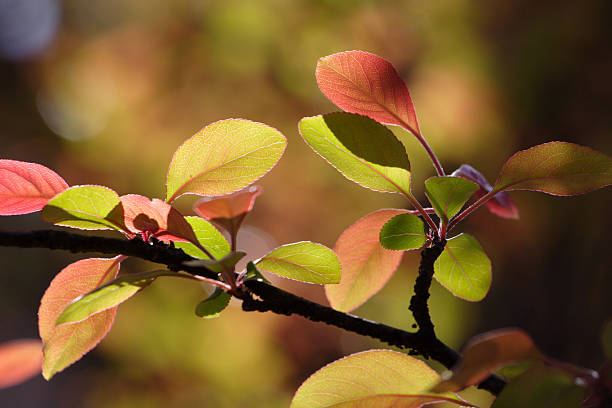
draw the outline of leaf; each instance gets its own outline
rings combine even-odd
[[[424,228],[423,221],[415,215],[409,214],[401,214],[392,218],[384,224],[380,232],[380,243],[384,248],[392,250],[406,250],[417,249],[423,246],[427,239]]]
[[[390,130],[372,120],[362,116],[344,113],[335,113],[326,115],[304,118],[299,123],[299,131],[306,142],[320,155],[347,178],[365,187],[376,191],[409,194],[410,178],[410,165],[402,144],[398,141]]]
[[[108,332],[114,320],[116,308],[111,309],[98,313],[79,323],[56,326],[55,322],[60,314],[71,301],[114,279],[117,275],[122,256],[112,258],[92,258],[78,261],[69,265],[55,276],[42,298],[39,310],[39,332],[44,344],[43,377],[48,380],[54,375],[79,359],[86,353],[95,347]]]
[[[334,251],[320,244],[312,242],[305,241],[280,246],[256,262],[255,265],[261,270],[273,273],[284,277],[309,283],[322,284],[338,283],[340,280],[341,269],[340,262]]]
[[[36,339],[20,339],[10,341],[0,344],[0,389],[10,387],[21,383],[40,373],[42,361],[42,344],[40,340]]]
[[[406,408],[419,407],[424,404],[439,401],[445,401],[465,406],[473,406],[449,395],[436,395],[427,391],[439,378],[438,374],[423,362],[399,352],[387,350],[372,350],[350,355],[327,365],[310,376],[299,388],[293,398],[291,408],[355,407],[372,408],[399,407]]]
[[[486,295],[489,289],[491,282],[491,262],[476,239],[468,234],[460,234],[448,240],[444,250],[434,264],[434,278],[454,295],[468,301],[478,301],[483,299]]]
[[[382,209],[369,214],[360,219],[343,232],[336,244],[334,249],[342,265],[342,273],[340,283],[336,285],[325,285],[325,292],[332,308],[345,312],[349,312],[355,309],[380,290],[395,272],[402,258],[403,252],[391,251],[384,248],[379,241],[380,232],[386,222],[395,216],[406,212],[405,210],[393,209]]]
[[[581,407],[585,396],[585,388],[575,384],[572,378],[561,371],[552,367],[547,367],[539,364],[516,378],[506,385],[501,393],[492,404],[491,408],[576,408]]]
[[[200,245],[205,248],[217,259],[221,258],[230,253],[230,245],[220,232],[211,224],[207,221],[199,217],[193,216],[184,217],[192,228]],[[208,256],[192,243],[175,241],[174,246],[181,249],[187,254],[193,257],[204,259],[210,259]]]
[[[327,56],[320,59],[316,69],[316,78],[320,89],[332,102],[345,111],[367,116],[381,123],[401,126],[414,134],[419,134],[419,127],[413,103],[406,85],[390,62],[376,55],[362,51],[348,51]]]
[[[565,196],[582,194],[612,184],[612,158],[587,147],[565,142],[550,142],[521,151],[513,155],[504,165],[494,187],[495,191],[510,190],[525,190],[540,191],[548,194]]]
[[[499,192],[493,196],[494,197],[485,203],[490,212],[502,218],[515,219],[519,219],[519,214],[518,210],[507,193],[503,192]],[[479,199],[486,194],[490,192],[493,188],[482,174],[469,165],[463,164],[450,175],[450,176],[461,177],[476,183],[480,186],[474,195],[475,200]]]
[[[520,329],[502,329],[488,332],[472,338],[463,349],[461,362],[453,371],[452,377],[442,382],[432,389],[433,392],[451,392],[458,391],[480,382],[490,375],[494,370],[507,365],[528,360],[536,360],[542,357],[529,335]]]
[[[106,187],[93,185],[82,185],[68,188],[49,201],[42,211],[42,218],[46,221],[59,225],[76,228],[93,230],[102,229],[113,229],[125,231],[123,206],[116,192]]]
[[[168,274],[167,269],[151,272],[130,274],[119,277],[75,299],[64,309],[56,320],[55,325],[80,322],[97,313],[116,307],[150,284],[157,278]]]
[[[219,288],[215,288],[215,291],[209,297],[198,304],[195,312],[197,316],[205,318],[215,318],[219,316],[221,312],[228,306],[231,299],[231,295]]]
[[[183,194],[220,195],[231,193],[248,186],[267,173],[277,162],[283,154],[286,144],[286,139],[279,131],[267,125],[242,119],[228,119],[208,125],[182,144],[175,153],[169,168],[167,178],[167,202],[171,202]]]
[[[462,209],[465,203],[472,195],[478,189],[478,185],[468,180],[459,177],[447,176],[442,177],[431,177],[425,181],[426,194],[436,212],[445,223]]]
[[[0,159],[0,215],[16,215],[25,214],[40,211],[52,197],[68,188],[68,184],[58,174],[46,167],[39,164],[12,160]]]

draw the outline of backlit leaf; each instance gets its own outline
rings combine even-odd
[[[439,379],[439,375],[423,362],[402,353],[388,350],[371,350],[350,355],[325,366],[310,376],[299,388],[293,398],[290,408],[322,408],[326,407],[361,408],[383,408],[390,407],[415,408],[431,402],[440,401],[452,402],[459,405],[472,406],[450,395],[436,395],[427,391]]]
[[[339,283],[341,271],[340,262],[334,251],[320,244],[311,242],[304,241],[285,245],[278,247],[255,263],[258,268],[263,271],[271,272],[284,277],[310,283],[321,284]]]
[[[480,382],[490,375],[497,368],[522,361],[539,359],[541,355],[530,336],[520,329],[504,329],[485,333],[473,338],[467,343],[462,352],[462,359],[458,366],[454,368],[452,377],[438,384],[432,391],[437,392],[451,392],[458,391]]]
[[[461,234],[448,240],[443,252],[434,264],[434,278],[454,295],[463,299],[470,301],[478,301],[483,299],[486,295],[489,289],[491,282],[491,262],[476,239],[468,234]]]
[[[367,188],[377,191],[408,194],[410,181],[410,165],[402,144],[398,141],[390,130],[370,119],[362,116],[345,113],[332,113],[332,114],[303,118],[299,124],[300,133],[304,139],[313,149],[347,178]]]
[[[423,246],[427,239],[424,228],[423,221],[415,215],[409,214],[400,214],[390,219],[383,227],[380,232],[380,241],[383,247],[392,250],[406,250],[417,249]]]
[[[495,191],[508,190],[527,190],[540,191],[548,194],[565,196],[581,194],[612,184],[612,158],[595,150],[575,144],[563,142],[550,142],[521,151],[513,155],[504,165],[494,187]]]
[[[48,380],[55,374],[75,362],[97,345],[110,329],[114,320],[116,308],[112,308],[96,314],[79,323],[56,326],[55,323],[60,314],[73,300],[114,279],[117,275],[122,257],[109,258],[93,258],[81,260],[69,265],[55,276],[42,298],[39,310],[39,332],[44,344],[44,358],[42,372],[44,377]]]
[[[57,194],[68,188],[68,184],[55,172],[40,164],[11,160],[2,159],[0,162],[0,215],[13,215],[26,214],[39,211],[47,204],[47,202]]]
[[[182,194],[215,195],[229,194],[250,185],[269,171],[277,162],[283,154],[286,144],[286,138],[275,129],[264,124],[241,119],[228,119],[208,125],[182,144],[174,154],[167,176],[167,202],[171,202]]]
[[[195,311],[197,316],[205,318],[214,318],[219,316],[221,312],[228,306],[232,296],[220,288],[216,288],[215,290],[209,297],[198,304]]]
[[[10,341],[0,344],[0,389],[5,388],[22,383],[41,372],[42,356],[42,344],[40,340],[36,339],[20,339]]]
[[[347,51],[323,57],[318,62],[316,70],[316,78],[320,89],[332,102],[345,111],[367,116],[381,123],[397,125],[401,126],[415,134],[419,134],[419,127],[413,103],[406,85],[390,62],[376,55],[362,51]]]
[[[110,229],[125,230],[123,206],[116,192],[106,187],[93,185],[82,185],[70,187],[49,201],[42,211],[42,218],[49,222],[59,225],[82,229]]]
[[[192,228],[200,245],[205,248],[217,259],[221,258],[230,253],[230,246],[228,242],[220,232],[209,222],[199,217],[193,216],[184,217]],[[187,254],[196,258],[209,259],[208,256],[192,243],[175,241],[174,246],[181,249]]]
[[[455,215],[478,188],[477,184],[460,177],[445,176],[443,177],[433,177],[426,180],[425,183],[426,194],[437,214],[446,222]]]
[[[393,251],[383,248],[379,238],[381,229],[394,216],[405,213],[405,210],[395,209],[383,209],[371,213],[360,219],[343,232],[336,244],[334,249],[342,265],[342,271],[340,283],[336,285],[326,285],[325,289],[327,298],[334,309],[345,312],[349,312],[355,309],[380,290],[395,272],[401,260],[403,252],[399,251]]]
[[[165,270],[159,271],[124,275],[111,281],[92,291],[73,300],[60,314],[55,323],[57,325],[79,322],[85,320],[90,316],[100,312],[114,307],[125,301],[142,289],[150,284],[159,276],[167,275],[169,272]]]

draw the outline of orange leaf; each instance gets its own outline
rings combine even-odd
[[[19,384],[40,373],[42,360],[42,343],[36,339],[19,339],[0,344],[0,389]]]
[[[256,197],[262,192],[262,188],[258,186],[251,186],[238,192],[223,196],[217,197],[206,197],[199,200],[195,203],[193,209],[200,217],[214,222],[220,225],[226,229],[233,235],[237,232],[245,216],[252,210]]]

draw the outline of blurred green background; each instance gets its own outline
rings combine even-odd
[[[542,2],[522,0],[465,1],[279,0],[177,0],[0,0],[0,157],[41,163],[59,172],[71,184],[103,184],[119,192],[164,197],[165,172],[176,147],[209,122],[232,117],[247,118],[277,127],[290,141],[282,161],[260,183],[266,190],[245,222],[250,227],[242,241],[256,257],[270,246],[309,239],[331,246],[343,230],[360,217],[376,209],[408,205],[400,197],[371,192],[344,179],[306,146],[296,131],[299,118],[337,110],[317,89],[313,71],[319,57],[353,48],[373,52],[391,61],[409,85],[423,132],[449,172],[463,163],[474,165],[493,182],[504,161],[515,151],[554,139],[578,143],[612,154],[612,48],[611,2],[605,0]],[[97,349],[48,383],[39,378],[0,392],[3,407],[286,407],[299,384],[319,367],[346,354],[385,345],[296,317],[242,312],[236,302],[217,320],[198,319],[192,311],[204,295],[201,288],[189,282],[159,281],[120,307],[115,326]],[[577,364],[596,368],[603,358],[599,345],[600,328],[612,312],[612,265],[609,238],[612,188],[569,199],[522,191],[512,195],[522,214],[519,222],[499,219],[482,209],[458,228],[476,236],[493,261],[494,279],[486,300],[473,305],[455,298],[434,283],[431,305],[440,338],[458,348],[472,335],[495,328],[517,326],[529,331],[545,354]],[[36,315],[40,299],[51,278],[68,263],[83,257],[53,251],[0,248],[3,266],[0,276],[0,341],[37,336]],[[419,257],[409,253],[385,289],[355,313],[409,330],[413,322],[407,308]],[[410,151],[415,192],[423,200],[422,181],[435,173],[416,141]],[[35,214],[0,219],[1,229],[35,229],[48,227]],[[276,284],[319,302],[326,302],[321,288],[275,279]],[[194,197],[179,199],[178,206],[188,216]],[[469,392],[484,407],[491,400],[484,392]],[[129,260],[124,268],[144,270],[152,265]]]

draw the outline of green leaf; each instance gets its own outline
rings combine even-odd
[[[612,184],[612,158],[595,150],[575,144],[563,142],[549,142],[516,153],[505,163],[499,176],[494,186],[494,191],[511,190],[527,190],[540,191],[548,194],[565,196],[581,194]]]
[[[215,290],[209,297],[198,304],[195,312],[197,316],[205,318],[215,318],[219,316],[221,312],[228,306],[232,296],[220,288],[216,288]]]
[[[489,289],[491,282],[491,262],[476,239],[468,234],[461,234],[448,240],[444,250],[434,264],[434,278],[454,295],[469,301],[478,301],[483,299],[486,295]]]
[[[255,263],[259,269],[279,275],[288,278],[310,283],[323,284],[338,283],[340,279],[341,266],[337,256],[332,250],[320,244],[305,241],[284,245],[277,248],[265,256]]]
[[[102,229],[113,229],[127,231],[124,222],[124,211],[119,197],[116,192],[106,187],[93,185],[82,185],[68,188],[49,201],[42,211],[42,218],[46,221],[59,225],[76,228],[93,230]]]
[[[189,216],[184,218],[191,226],[201,246],[205,248],[217,259],[221,258],[230,253],[230,245],[220,232],[209,222],[199,217],[193,216]],[[174,246],[181,249],[187,254],[194,257],[204,259],[209,259],[209,257],[192,243],[175,241]]]
[[[462,208],[465,203],[480,186],[464,178],[448,176],[442,177],[433,177],[426,180],[425,183],[426,194],[436,212],[445,223],[456,214]]]
[[[409,194],[410,178],[410,164],[403,146],[389,129],[369,118],[353,114],[343,112],[304,118],[299,122],[299,131],[306,142],[320,155],[347,178],[365,187],[376,191]]]
[[[147,286],[160,276],[167,275],[169,271],[163,270],[158,271],[125,275],[118,278],[92,291],[73,300],[60,314],[55,323],[56,325],[79,322],[86,319],[90,316],[114,307],[125,301],[142,289]]]
[[[380,232],[380,242],[384,248],[392,250],[408,250],[421,248],[427,239],[425,232],[423,222],[416,216],[409,214],[400,214],[389,220],[383,227]]]
[[[249,279],[258,279],[263,281],[267,283],[269,283],[268,279],[266,279],[264,275],[256,268],[253,262],[248,262],[246,270],[247,270],[246,278]]]
[[[354,354],[328,364],[312,375],[300,386],[293,398],[291,408],[357,407],[372,408],[398,407],[407,408],[420,407],[424,404],[439,401],[451,402],[458,405],[473,406],[450,395],[437,395],[426,391],[441,377],[423,362],[399,352],[387,350],[371,350]]]
[[[208,125],[182,144],[175,153],[169,168],[167,178],[167,202],[171,202],[183,194],[214,195],[228,194],[248,186],[264,175],[278,162],[284,151],[286,144],[286,139],[279,131],[267,125],[242,119],[227,119]]]

